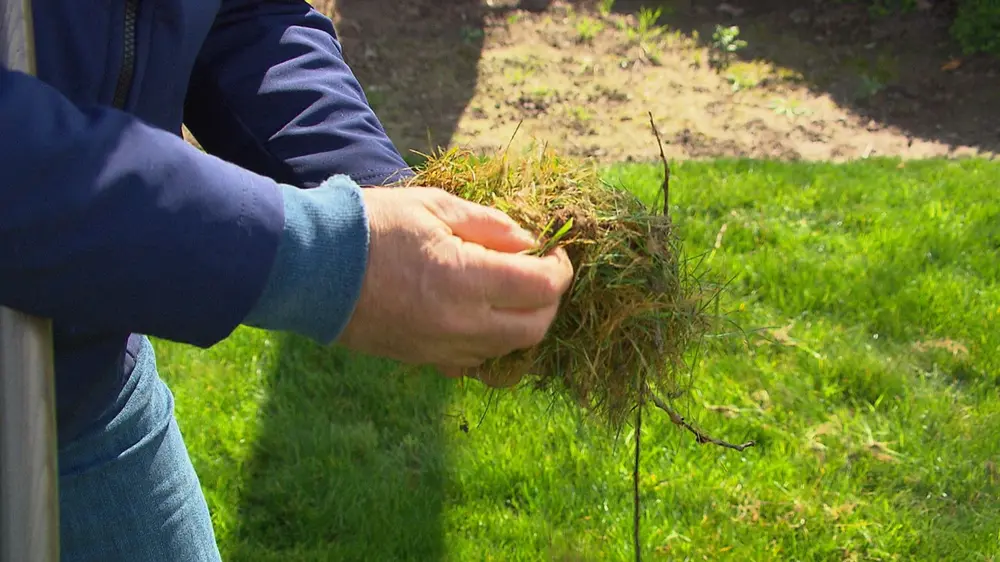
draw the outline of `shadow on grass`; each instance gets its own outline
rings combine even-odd
[[[229,553],[232,560],[437,560],[443,556],[442,506],[446,479],[442,415],[449,388],[446,380],[432,373],[405,373],[384,361],[353,357],[341,350],[322,348],[298,337],[282,336],[275,367],[269,377],[254,454],[244,470],[249,474],[240,506],[238,543],[245,551]]]

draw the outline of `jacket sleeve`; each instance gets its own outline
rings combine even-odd
[[[284,230],[283,190],[272,180],[196,150],[176,135],[149,126],[111,107],[79,107],[41,80],[0,67],[0,304],[29,313],[101,330],[143,333],[201,346],[208,346],[227,336],[251,310],[266,285]]]
[[[359,83],[346,63],[331,20],[302,0],[222,0],[222,6],[200,54],[190,83],[185,109],[185,122],[206,150],[277,181],[302,187],[315,187],[336,174],[346,175],[361,185],[384,185],[412,174],[369,105]]]

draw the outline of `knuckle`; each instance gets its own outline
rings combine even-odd
[[[456,208],[455,202],[452,195],[443,189],[434,187],[424,188],[423,194],[423,203],[432,213],[445,220],[452,219],[461,210]]]
[[[507,213],[497,208],[484,206],[483,211],[485,215],[499,225],[513,233],[521,228],[519,224]]]
[[[558,301],[563,293],[564,287],[562,282],[558,277],[551,275],[546,275],[539,278],[538,289],[540,294],[546,302],[551,302]]]

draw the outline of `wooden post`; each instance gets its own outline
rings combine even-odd
[[[0,307],[0,562],[58,562],[60,557],[57,449],[53,357],[51,323],[47,320],[30,316],[9,308]],[[0,0],[0,56],[3,67],[35,75],[35,65],[31,0]]]

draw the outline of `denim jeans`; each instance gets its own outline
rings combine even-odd
[[[132,376],[109,412],[95,428],[69,443],[59,445],[61,562],[219,562],[220,558],[207,505],[174,416],[174,397],[157,373],[154,351],[148,339],[144,338]]]

